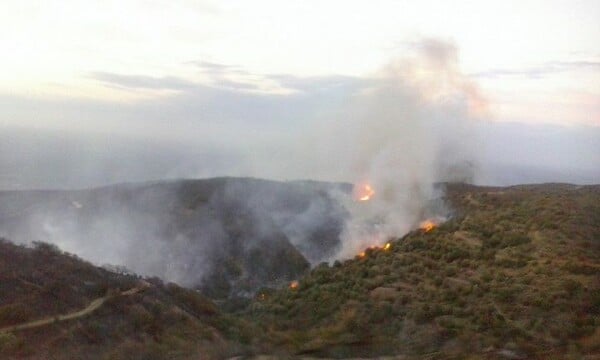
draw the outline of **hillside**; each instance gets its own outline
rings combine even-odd
[[[304,355],[341,357],[401,354],[418,358],[463,358],[469,353],[475,358],[561,358],[600,355],[600,186],[547,185],[487,188],[464,185],[448,185],[447,197],[455,210],[454,218],[430,231],[416,230],[399,239],[392,239],[390,249],[368,249],[365,256],[328,266],[319,266],[299,282],[299,286],[261,295],[245,314],[262,326],[265,341],[281,351]]]
[[[245,336],[243,323],[219,311],[215,304],[196,292],[171,284],[165,284],[157,278],[144,278],[112,272],[92,265],[51,245],[39,243],[32,249],[19,246],[0,239],[0,358],[15,359],[47,359],[187,359],[193,356],[210,359],[236,353],[243,350],[237,339]]]
[[[403,359],[525,359],[595,359],[600,352],[600,186],[578,186],[562,184],[527,185],[504,188],[479,187],[461,184],[447,184],[446,199],[453,211],[451,219],[429,231],[417,229],[400,238],[392,239],[388,248],[373,248],[347,261],[318,265],[301,277],[296,287],[280,286],[262,287],[248,306],[217,305],[198,293],[157,279],[117,273],[96,267],[46,244],[40,244],[34,249],[19,247],[7,242],[0,242],[0,328],[63,314],[76,314],[103,298],[103,304],[89,314],[36,328],[20,330],[0,330],[0,354],[9,358],[37,358],[44,353],[58,359],[85,358],[111,359],[220,358],[261,355],[261,359],[329,357],[333,358],[391,356]],[[278,261],[284,264],[288,258],[282,257]]]
[[[313,182],[281,182],[244,178],[216,178],[203,180],[185,180],[140,184],[126,184],[86,190],[70,191],[12,191],[0,192],[0,235],[19,243],[42,241],[58,244],[61,249],[71,251],[98,264],[108,263],[125,266],[139,274],[155,276],[197,289],[214,298],[250,297],[260,286],[275,286],[300,276],[309,269],[311,263],[317,263],[331,255],[339,244],[339,236],[346,212],[331,196],[332,191],[349,191],[348,185]]]

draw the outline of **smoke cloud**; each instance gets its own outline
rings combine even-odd
[[[179,93],[169,97],[129,104],[39,101],[0,97],[0,104],[10,107],[13,118],[36,119],[41,112],[56,120],[55,128],[40,123],[30,128],[0,127],[0,189],[58,188],[63,189],[85,188],[122,182],[225,176],[249,176],[280,180],[309,179],[371,185],[375,193],[370,201],[357,202],[347,185],[305,182],[293,183],[272,183],[259,185],[247,179],[203,194],[152,186],[134,196],[118,187],[110,197],[98,190],[60,193],[57,200],[39,192],[28,195],[0,191],[0,234],[17,241],[45,240],[97,263],[123,264],[135,271],[190,285],[221,277],[246,289],[256,288],[256,281],[274,280],[272,274],[280,271],[280,280],[296,276],[306,260],[311,264],[352,257],[368,246],[380,245],[390,237],[400,237],[426,218],[448,217],[438,182],[459,181],[498,185],[545,181],[596,182],[600,179],[600,130],[595,128],[555,130],[488,122],[488,105],[474,83],[461,72],[455,45],[427,38],[414,44],[412,52],[394,60],[365,79],[342,76],[303,78],[279,74],[262,76],[288,90],[285,94],[257,93],[244,87],[214,88],[175,78],[154,78],[97,73],[93,76],[107,85],[135,91],[145,87],[170,89]],[[255,269],[253,278],[239,278],[230,259],[259,259],[243,266]],[[297,253],[302,255],[295,269],[282,270]]]
[[[119,265],[144,276],[155,276],[187,286],[200,288],[214,297],[245,296],[265,285],[275,285],[298,278],[311,264],[321,263],[336,252],[346,211],[327,193],[342,190],[346,185],[309,182],[279,182],[246,178],[215,178],[204,180],[182,180],[154,183],[126,184],[81,191],[50,191],[0,192],[0,235],[18,242],[42,241],[56,244],[63,250],[76,254],[99,265]]]
[[[334,155],[346,162],[354,184],[369,184],[376,192],[371,200],[363,202],[344,201],[352,215],[343,234],[343,246],[336,257],[346,258],[353,256],[366,247],[372,245],[380,245],[390,237],[397,237],[406,233],[426,217],[447,217],[446,209],[441,204],[441,191],[435,188],[436,183],[444,181],[472,181],[476,164],[477,143],[472,124],[485,114],[486,104],[472,83],[460,73],[457,60],[457,50],[453,45],[435,40],[428,40],[417,45],[414,57],[393,61],[377,73],[371,85],[355,98],[351,107],[347,109],[336,133],[348,136],[340,141]]]

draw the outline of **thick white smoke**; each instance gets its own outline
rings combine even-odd
[[[474,86],[459,70],[456,48],[450,44],[434,40],[427,40],[416,45],[414,56],[391,62],[376,75],[370,88],[358,95],[343,121],[338,122],[345,128],[336,132],[347,136],[333,153],[346,163],[356,184],[369,183],[376,193],[370,201],[360,202],[346,200],[346,205],[352,215],[343,233],[343,246],[336,258],[349,258],[369,245],[379,245],[390,237],[403,235],[427,216],[445,216],[444,209],[435,200],[441,195],[434,187],[436,182],[458,180],[469,180],[476,162],[477,144],[471,130],[471,122],[485,113],[485,103]]]
[[[199,158],[182,145],[181,154],[223,173],[279,179],[305,179],[369,183],[376,192],[369,202],[357,202],[345,192],[336,197],[351,215],[342,230],[341,245],[336,253],[337,235],[347,214],[323,193],[346,187],[330,187],[306,183],[294,184],[295,193],[280,184],[257,185],[247,181],[232,182],[220,193],[207,192],[207,203],[197,207],[185,207],[197,196],[152,186],[140,193],[114,189],[114,196],[93,196],[93,191],[84,198],[63,199],[66,205],[39,209],[31,221],[24,221],[5,233],[18,241],[41,240],[58,244],[63,248],[98,263],[107,262],[124,265],[139,273],[158,276],[184,284],[196,284],[214,269],[224,268],[213,259],[240,253],[239,259],[246,259],[254,248],[268,241],[284,243],[287,239],[313,265],[324,260],[350,258],[370,245],[380,245],[390,237],[400,237],[426,218],[448,215],[439,199],[441,192],[435,186],[436,182],[451,180],[470,180],[476,162],[477,146],[471,122],[485,113],[485,105],[472,83],[460,73],[455,46],[435,40],[425,40],[414,45],[414,52],[391,62],[371,77],[353,80],[352,90],[339,96],[331,111],[306,111],[300,94],[285,113],[268,113],[286,123],[286,113],[308,113],[306,121],[294,129],[269,136],[248,132],[240,124],[226,137],[218,138],[222,146],[242,149],[242,155],[227,162],[228,156],[207,156]],[[159,155],[163,148],[130,158],[147,173],[133,171],[127,181],[156,177],[176,156]],[[110,147],[116,156],[94,156],[85,160],[86,168],[108,169],[99,184],[112,178],[110,168],[131,169],[115,160],[124,158],[118,151],[127,149]],[[180,166],[190,172],[175,172],[173,176],[207,177],[195,173],[194,166]],[[223,246],[233,240],[230,234],[236,234],[243,246]],[[54,161],[48,161],[48,174],[58,173]],[[238,224],[240,208],[249,224]],[[244,102],[236,97],[230,107],[243,107]],[[82,177],[79,167],[73,172]],[[301,128],[307,136],[298,135]],[[0,236],[3,230],[0,215]],[[56,158],[64,158],[60,151]]]

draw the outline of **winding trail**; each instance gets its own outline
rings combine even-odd
[[[0,328],[0,333],[11,332],[39,327],[55,323],[78,318],[88,315],[99,308],[109,299],[116,296],[129,296],[137,293],[147,288],[150,284],[143,282],[138,286],[115,295],[108,295],[96,299],[90,302],[88,306],[81,310],[61,315],[57,315],[41,319],[15,325]]]

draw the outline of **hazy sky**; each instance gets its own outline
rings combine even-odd
[[[354,93],[360,93],[374,76],[394,59],[411,57],[424,39],[437,39],[456,47],[459,72],[471,80],[487,103],[483,126],[484,141],[491,144],[493,162],[509,163],[516,158],[521,166],[537,165],[582,170],[587,182],[597,181],[600,158],[600,1],[579,1],[269,1],[56,1],[2,0],[0,7],[0,129],[16,146],[3,145],[0,157],[0,176],[11,177],[15,156],[34,163],[47,154],[31,133],[52,144],[51,134],[75,138],[94,136],[143,139],[144,143],[184,144],[205,157],[224,155],[231,166],[240,166],[231,151],[251,148],[254,153],[269,153],[259,139],[277,137],[290,139],[332,113]],[[218,175],[222,173],[244,173],[243,166],[234,171],[216,165],[213,170],[170,173],[180,175]],[[111,142],[104,138],[98,146],[84,140],[85,146],[110,153]],[[537,139],[532,143],[512,145],[516,139]],[[66,161],[60,152],[52,156]],[[136,147],[141,154],[147,144]],[[110,177],[100,182],[123,179]],[[187,152],[180,148],[172,154]]]

